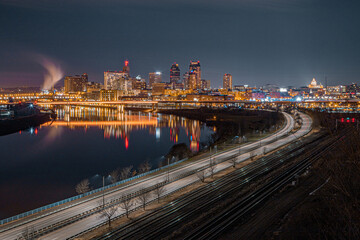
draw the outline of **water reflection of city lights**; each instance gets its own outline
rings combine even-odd
[[[159,141],[160,139],[161,132],[160,128],[156,128],[156,140]]]
[[[127,150],[129,146],[129,142],[127,137],[125,137],[125,147]]]
[[[180,129],[183,129],[188,137],[190,143],[189,147],[191,151],[199,151],[201,128],[202,124],[198,121],[172,115],[153,113],[149,113],[124,111],[122,112],[118,111],[114,108],[74,107],[64,106],[56,109],[58,119],[50,125],[55,128],[62,127],[73,129],[83,128],[86,133],[89,128],[96,127],[104,130],[104,139],[117,138],[124,139],[125,148],[128,149],[129,145],[129,134],[133,131],[145,129],[148,129],[149,133],[155,135],[156,141],[159,142],[161,137],[161,128],[169,128],[170,137],[170,141],[177,143],[179,139]]]

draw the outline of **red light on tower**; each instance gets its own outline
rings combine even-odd
[[[129,61],[127,59],[125,62],[125,66],[127,67],[129,63]]]

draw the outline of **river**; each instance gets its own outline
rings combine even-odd
[[[106,182],[110,183],[108,176],[111,171],[117,168],[132,166],[134,170],[143,162],[148,161],[155,169],[173,145],[179,143],[185,143],[192,152],[198,152],[208,141],[214,130],[201,122],[171,115],[127,111],[120,113],[114,109],[107,108],[70,107],[66,106],[55,109],[58,115],[57,120],[32,129],[5,136],[0,137],[1,154],[0,163],[0,220],[7,217],[76,195],[75,185],[83,179],[89,179],[93,188],[101,186],[102,182],[102,176],[106,176]]]

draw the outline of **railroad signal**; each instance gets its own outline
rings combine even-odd
[[[357,127],[356,125],[357,129],[358,129],[360,121],[358,119],[354,118],[346,117],[348,118],[342,118],[336,119],[336,130],[337,128],[339,123],[356,123]]]

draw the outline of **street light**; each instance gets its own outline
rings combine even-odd
[[[166,182],[170,182],[169,173],[169,163],[170,157],[168,157],[167,160],[168,164],[167,165],[167,175]]]
[[[105,193],[105,190],[104,185],[105,181],[105,177],[103,175],[103,209],[105,206],[105,195],[104,197]]]

